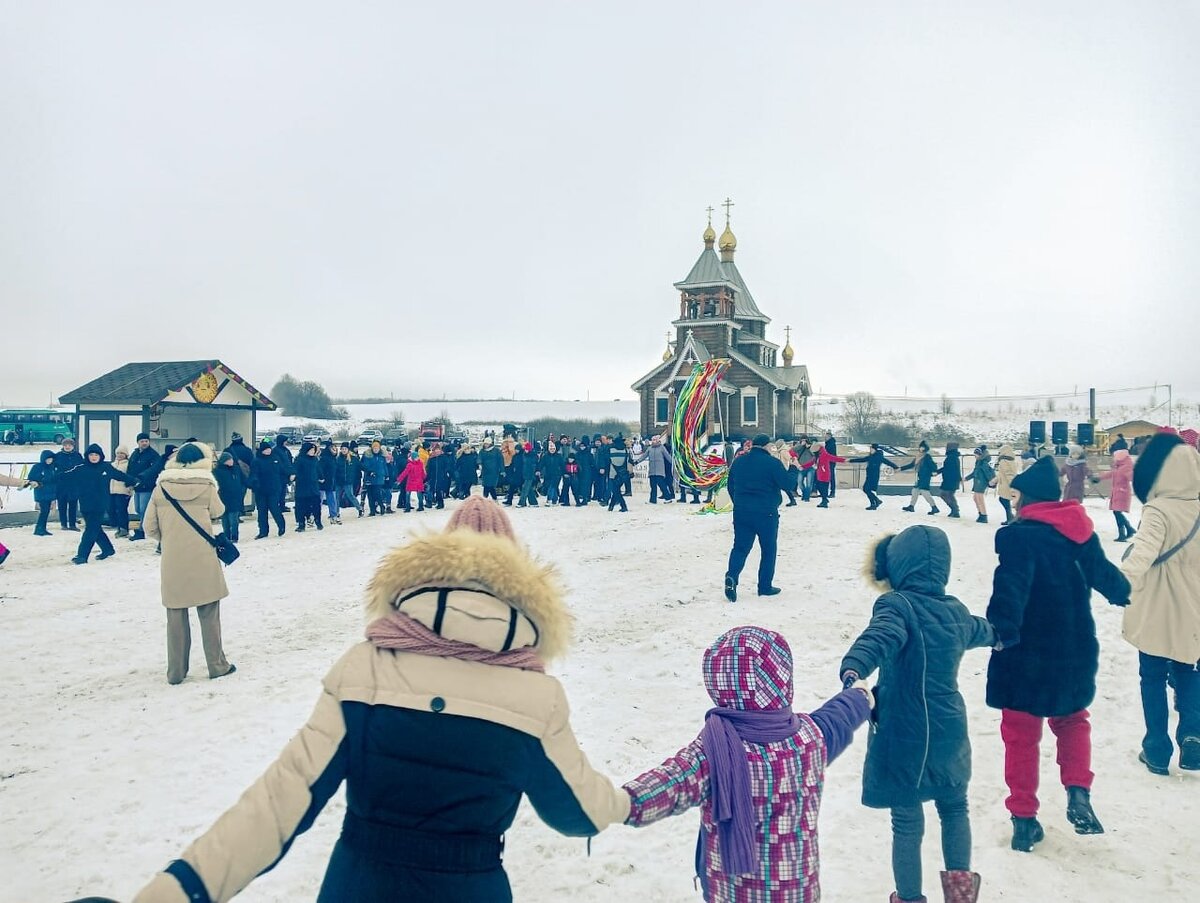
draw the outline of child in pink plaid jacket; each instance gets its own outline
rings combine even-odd
[[[702,662],[705,685],[716,707],[709,710],[701,735],[671,758],[624,785],[631,798],[631,813],[626,823],[637,828],[701,805],[701,828],[697,843],[696,868],[707,903],[814,903],[820,899],[817,824],[825,767],[850,744],[854,731],[866,721],[871,711],[871,696],[862,683],[839,693],[810,715],[792,713],[792,653],[785,639],[777,632],[747,625],[730,630],[709,647]]]

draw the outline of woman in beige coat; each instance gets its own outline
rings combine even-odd
[[[1175,435],[1160,433],[1147,444],[1134,469],[1133,490],[1143,505],[1140,527],[1120,568],[1131,584],[1130,603],[1124,614],[1123,637],[1139,650],[1139,674],[1146,732],[1138,758],[1153,774],[1168,775],[1173,748],[1168,729],[1167,684],[1174,686],[1178,725],[1175,738],[1180,750],[1179,768],[1200,771],[1200,675],[1195,667],[1200,655],[1200,455]]]
[[[162,601],[167,610],[167,679],[169,684],[179,684],[187,676],[191,642],[188,608],[197,608],[204,650],[210,678],[217,678],[233,672],[236,668],[225,659],[221,638],[219,600],[229,595],[221,564],[214,550],[178,512],[163,493],[168,493],[207,534],[212,535],[211,523],[225,513],[214,476],[212,450],[202,443],[187,443],[180,448],[161,474],[147,507],[144,528],[146,535],[162,542],[161,585]]]
[[[994,480],[999,501],[1005,512],[1005,526],[1013,521],[1012,506],[1013,492],[1011,488],[1012,479],[1020,473],[1020,468],[1013,447],[1006,444],[1000,448],[995,469],[995,476]]]

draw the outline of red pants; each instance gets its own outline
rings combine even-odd
[[[1005,780],[1010,792],[1005,805],[1013,816],[1026,818],[1036,816],[1039,805],[1037,795],[1039,780],[1039,746],[1043,730],[1043,718],[1005,708],[1002,712],[1001,734],[1005,747]],[[1090,790],[1095,776],[1090,769],[1091,751],[1089,714],[1086,709],[1066,716],[1048,718],[1049,725],[1057,740],[1057,758],[1063,787],[1077,786]]]

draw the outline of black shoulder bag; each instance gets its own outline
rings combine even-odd
[[[225,565],[229,565],[235,562],[240,556],[240,552],[235,544],[222,532],[214,538],[197,523],[169,493],[160,486],[163,495],[181,516],[214,550],[218,559]]]

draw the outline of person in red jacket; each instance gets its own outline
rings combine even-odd
[[[817,508],[829,508],[829,499],[832,495],[831,488],[831,483],[834,471],[832,465],[846,462],[847,458],[830,453],[825,446],[819,446],[816,463],[816,485],[822,499]]]
[[[401,509],[406,513],[412,511],[411,495],[415,493],[418,503],[418,511],[423,511],[426,485],[426,471],[417,451],[412,451],[406,465],[396,478],[396,483],[400,488],[400,497]]]

